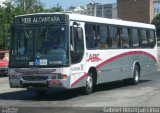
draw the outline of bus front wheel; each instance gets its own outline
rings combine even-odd
[[[94,86],[93,81],[93,74],[90,72],[89,72],[87,77],[86,80],[86,85],[84,89],[85,90],[85,94],[87,94],[87,95],[92,93],[93,91],[93,84]]]

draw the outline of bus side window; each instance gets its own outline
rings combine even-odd
[[[139,32],[138,34],[138,29],[134,28],[132,30],[132,42],[133,46],[132,44],[133,48],[138,48],[140,46],[139,39],[139,34],[138,36]]]
[[[99,31],[98,29],[99,33],[98,35],[99,37],[99,41],[98,48],[101,49],[107,49],[108,47],[108,42],[109,38],[108,33],[108,27],[105,25],[99,25]]]
[[[122,41],[121,44],[122,44],[121,47],[124,48],[129,48],[130,46],[130,40],[129,35],[128,28],[124,27],[122,27],[122,31],[121,40]]]
[[[109,26],[109,35],[110,33],[109,37],[111,40],[111,48],[118,48],[119,44],[119,38],[117,36],[117,27],[113,26]]]
[[[87,49],[95,49],[96,47],[96,25],[90,23],[86,23],[85,27],[86,41],[86,45]]]
[[[149,33],[150,34],[149,37],[149,47],[152,48],[154,47],[156,43],[155,32],[156,31],[150,30]]]
[[[147,31],[145,30],[141,30],[141,41],[142,39],[141,46],[143,48],[147,48],[149,43],[148,44]]]

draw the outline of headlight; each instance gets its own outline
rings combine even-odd
[[[9,79],[20,79],[21,77],[21,75],[11,75],[10,74]]]
[[[52,76],[52,79],[63,79],[63,80],[67,79],[67,75],[65,74],[58,73],[54,73]]]

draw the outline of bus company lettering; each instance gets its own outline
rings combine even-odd
[[[91,54],[90,53],[89,58],[86,62],[90,62],[88,61],[94,62],[98,62],[103,60],[100,58],[99,59],[99,54]]]
[[[59,16],[55,16],[51,17],[47,16],[48,17],[38,17],[30,18],[32,17],[28,18],[22,18],[22,22],[26,24],[37,23],[42,23],[55,22],[60,22],[61,21]]]

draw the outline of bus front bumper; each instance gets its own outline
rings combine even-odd
[[[69,84],[69,79],[71,78],[67,77],[65,80],[61,79],[54,79],[38,80],[37,81],[36,76],[31,78],[28,80],[24,80],[24,78],[20,76],[16,75],[18,76],[12,76],[14,75],[10,76],[9,75],[9,79],[10,87],[13,88],[47,88],[45,89],[49,88],[53,88],[56,87],[68,89],[70,87]]]

